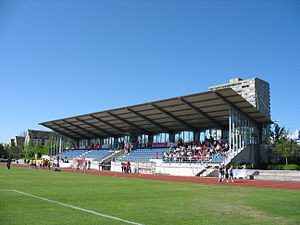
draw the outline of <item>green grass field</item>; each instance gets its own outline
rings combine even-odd
[[[4,166],[0,166],[0,225],[29,224],[45,225],[82,224],[126,224],[126,223],[92,214],[14,192],[5,190],[17,190],[52,200],[120,218],[142,224],[219,224],[300,224],[300,191],[224,186],[202,184],[171,182],[135,179],[92,175],[14,167],[10,171]]]

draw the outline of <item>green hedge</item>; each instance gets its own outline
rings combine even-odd
[[[268,165],[267,169],[270,170],[300,170],[300,165],[292,164],[287,165],[283,164],[279,164],[277,165]]]

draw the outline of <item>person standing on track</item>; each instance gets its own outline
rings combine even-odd
[[[131,169],[131,165],[129,161],[128,161],[125,166],[126,166],[126,173],[132,173]]]
[[[10,171],[11,162],[12,162],[10,157],[7,161],[7,167]]]
[[[224,182],[226,178],[226,182],[229,183],[229,166],[227,166],[229,165],[225,166],[224,171],[225,176],[224,180]]]
[[[234,183],[233,176],[233,165],[231,165],[228,171],[229,173],[229,177],[232,183],[233,181]]]
[[[219,182],[223,182],[224,176],[224,166],[222,163],[219,167],[219,181],[218,179]]]

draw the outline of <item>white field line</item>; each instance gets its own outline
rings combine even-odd
[[[130,221],[116,217],[104,214],[89,210],[78,207],[68,204],[63,203],[56,201],[48,199],[34,195],[20,191],[16,190],[0,190],[1,191],[9,191],[14,192],[25,195],[35,198],[50,202],[60,205],[75,209],[86,212],[96,215],[108,218],[115,220],[117,220],[125,223],[137,225],[144,225],[142,224]]]

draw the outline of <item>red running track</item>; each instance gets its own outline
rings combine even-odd
[[[245,187],[268,188],[277,189],[296,190],[300,190],[300,182],[273,181],[249,180],[235,179],[233,183],[219,182],[218,183],[217,178],[195,177],[174,176],[166,175],[157,175],[143,174],[129,173],[131,174],[126,173],[106,171],[86,170],[80,170],[68,169],[60,168],[61,171],[81,173],[108,176],[132,178],[151,180],[173,181],[178,182],[188,182],[192,183],[211,184],[215,185],[236,186]],[[26,165],[16,164],[12,164],[12,167],[16,166],[29,168],[30,166]],[[7,165],[4,163],[0,163],[0,165]],[[46,169],[44,168],[35,167],[41,169]]]

